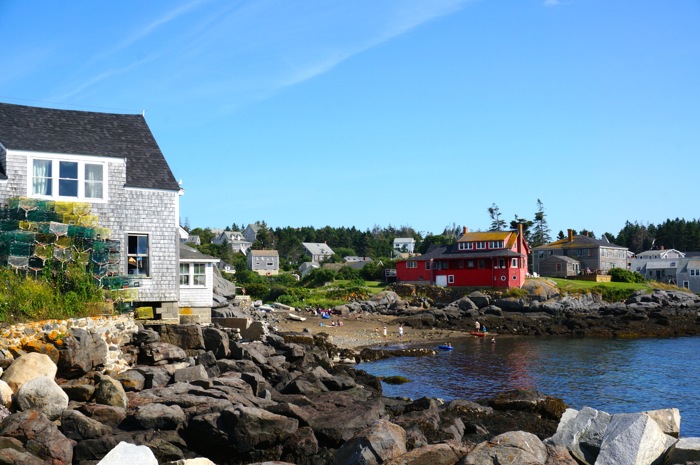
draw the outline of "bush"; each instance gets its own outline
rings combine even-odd
[[[334,281],[336,277],[335,271],[328,269],[324,269],[314,269],[303,279],[302,283],[309,287],[323,287],[326,283]]]
[[[337,279],[350,280],[360,279],[360,272],[356,269],[346,265],[340,268],[337,273]]]
[[[642,283],[646,282],[644,276],[637,272],[633,272],[620,268],[614,268],[610,270],[611,280],[613,282],[636,283]]]
[[[268,290],[268,285],[261,283],[249,283],[244,286],[247,295],[251,296],[251,298],[258,299],[262,299],[267,294]]]

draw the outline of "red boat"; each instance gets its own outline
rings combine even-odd
[[[498,334],[494,333],[479,331],[472,331],[468,334],[478,337],[485,337],[489,336],[492,337],[497,335]]]

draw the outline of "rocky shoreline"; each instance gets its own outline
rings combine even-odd
[[[533,391],[510,391],[488,399],[442,401],[430,398],[402,399],[383,397],[381,380],[353,367],[352,352],[333,346],[325,335],[298,333],[267,334],[257,341],[240,340],[237,332],[213,326],[189,325],[152,325],[144,327],[123,316],[112,321],[44,322],[38,331],[24,329],[7,335],[25,334],[25,338],[7,338],[20,345],[2,351],[0,393],[3,405],[0,426],[0,464],[106,465],[119,463],[168,464],[250,464],[254,463],[327,464],[571,464],[654,463],[665,458],[671,464],[700,460],[699,439],[677,439],[681,419],[676,409],[614,416],[588,408],[578,412],[567,408],[561,400]],[[119,362],[115,362],[115,347],[119,347]]]

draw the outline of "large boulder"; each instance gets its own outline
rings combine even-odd
[[[58,369],[56,364],[45,354],[33,353],[29,353],[23,355],[14,361],[7,370],[3,373],[2,378],[12,390],[16,394],[24,383],[32,379],[43,376],[55,378]]]
[[[553,445],[566,447],[570,451],[572,456],[584,464],[593,465],[598,457],[605,433],[611,419],[610,414],[587,407],[585,407],[579,411],[572,409],[567,409],[561,419],[556,433],[546,442]]]
[[[13,401],[13,397],[14,393],[8,384],[4,381],[0,379],[0,406],[3,406],[9,409],[11,406]]]
[[[17,406],[19,410],[24,410],[35,409],[40,411],[45,414],[48,419],[53,421],[59,418],[63,412],[68,406],[69,400],[68,396],[52,378],[42,376],[28,381],[22,385],[17,394]]]
[[[65,410],[62,414],[59,428],[62,433],[70,439],[78,441],[86,439],[92,439],[101,437],[105,435],[111,434],[111,428],[91,418],[76,410]]]
[[[124,442],[120,442],[117,446],[108,453],[97,465],[122,465],[127,464],[150,465],[158,465],[158,460],[150,449],[146,446],[142,446],[131,444]]]
[[[0,436],[7,436],[19,440],[27,451],[53,465],[68,465],[72,463],[74,442],[63,435],[55,425],[42,413],[36,410],[29,410],[8,416],[0,424]]]
[[[239,452],[246,453],[258,449],[265,449],[282,442],[292,435],[298,428],[298,420],[274,414],[262,409],[251,407],[238,406],[232,409],[222,411],[222,420],[232,426],[229,437],[235,449]]]
[[[440,443],[427,445],[414,449],[409,452],[391,460],[383,463],[386,465],[423,465],[427,464],[434,465],[453,465],[457,463],[461,464],[460,460],[465,456],[467,451],[465,447],[446,443]]]
[[[109,349],[106,343],[99,334],[80,328],[75,327],[70,330],[70,335],[64,339],[62,344],[59,349],[60,355],[58,365],[62,377],[71,378],[79,377],[90,371],[103,366],[106,362],[108,357]]]
[[[671,408],[667,409],[663,409],[641,412],[654,420],[665,434],[678,438],[680,431],[680,421],[681,423],[680,411],[676,408]]]
[[[700,463],[700,438],[681,438],[667,451],[666,463],[671,464]]]
[[[202,331],[205,347],[207,351],[211,351],[216,357],[217,359],[229,357],[231,351],[229,336],[223,331],[217,328],[209,327],[205,327]]]
[[[139,406],[134,416],[135,421],[144,429],[157,430],[164,430],[177,429],[186,422],[186,417],[181,407],[177,405],[170,406],[159,403],[150,403],[143,406]]]
[[[188,357],[186,353],[180,346],[165,342],[150,342],[152,343],[145,344],[139,354],[139,361],[144,364],[149,365],[164,365],[184,360]]]
[[[619,465],[624,464],[639,465],[655,463],[675,441],[671,436],[665,435],[657,423],[648,416],[640,413],[632,414],[617,414],[613,415],[607,428],[601,446],[600,451],[595,462],[596,465]]]
[[[533,434],[521,431],[514,431],[505,433],[497,436],[489,441],[480,443],[468,454],[463,462],[464,465],[544,465],[547,458],[547,448],[539,438]]]
[[[368,427],[358,432],[355,436],[340,447],[335,456],[335,465],[371,465],[384,463],[407,452],[406,441],[406,431],[401,427],[386,420],[379,420]]]
[[[106,405],[124,408],[128,407],[128,399],[125,391],[120,382],[108,376],[103,376],[96,389],[94,395],[94,399],[96,403]]]
[[[197,324],[182,324],[180,325],[164,325],[154,328],[160,333],[161,341],[172,344],[185,350],[186,351],[193,350],[206,349],[201,326]]]

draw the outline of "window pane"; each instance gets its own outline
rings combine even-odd
[[[94,164],[85,164],[85,198],[103,198],[103,166]]]
[[[180,285],[189,285],[189,264],[180,264]]]
[[[128,274],[149,275],[148,241],[148,235],[128,235],[127,256],[128,254]]]
[[[203,264],[194,264],[194,285],[202,285],[202,286],[206,284],[205,269],[205,265]]]
[[[32,193],[38,195],[52,195],[52,162],[49,160],[34,160],[33,163],[32,186]]]
[[[74,197],[78,196],[78,162],[59,162],[59,196]]]

